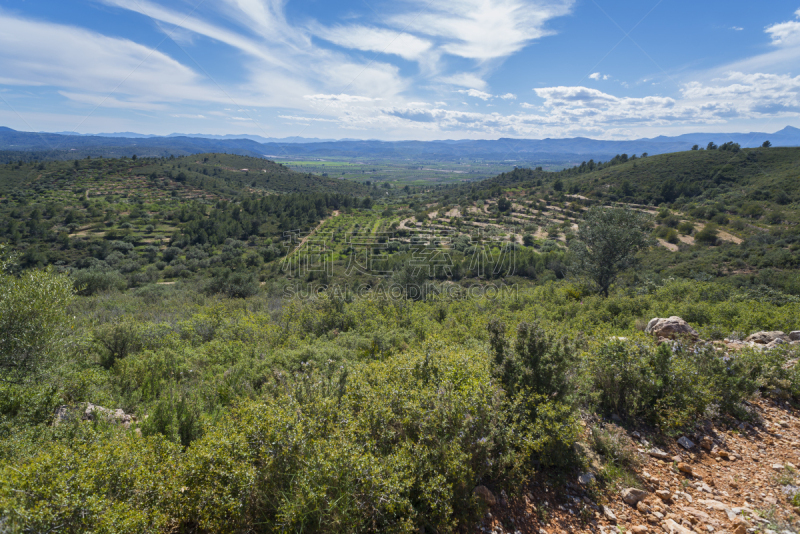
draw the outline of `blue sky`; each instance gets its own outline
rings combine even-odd
[[[690,0],[0,0],[0,124],[21,130],[46,131],[235,134],[345,138],[397,139],[534,138],[583,136],[606,139],[638,138],[694,132],[775,131],[789,125],[800,126],[800,1]]]

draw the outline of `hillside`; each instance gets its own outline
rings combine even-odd
[[[68,268],[89,287],[83,289],[90,292],[109,287],[126,288],[162,280],[203,277],[222,269],[241,270],[246,264],[253,269],[283,256],[289,250],[281,245],[287,231],[308,231],[334,211],[360,207],[363,199],[368,199],[369,188],[356,183],[301,174],[267,160],[220,154],[206,154],[184,158],[90,159],[61,162],[11,164],[0,167],[0,241],[13,244],[23,268],[55,265]],[[259,276],[258,269],[254,269],[250,276]]]

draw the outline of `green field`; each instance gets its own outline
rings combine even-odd
[[[485,162],[481,161],[448,163],[417,161],[404,163],[381,161],[311,160],[283,160],[277,157],[277,161],[298,172],[311,173],[320,176],[326,175],[331,178],[339,178],[361,182],[386,183],[401,187],[408,185],[426,185],[466,183],[483,180],[512,170],[517,166],[534,167],[543,165],[532,162]],[[562,165],[544,164],[545,170],[559,170],[569,163]]]

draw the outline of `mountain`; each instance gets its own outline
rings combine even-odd
[[[618,154],[662,154],[689,150],[695,144],[705,146],[711,141],[719,145],[729,141],[737,142],[743,147],[758,147],[767,139],[775,146],[800,146],[800,129],[789,126],[773,133],[695,133],[672,137],[661,136],[649,139],[609,141],[585,138],[553,139],[446,140],[432,141],[329,140],[297,138],[273,139],[250,135],[227,135],[221,136],[172,134],[168,136],[148,136],[130,133],[86,135],[20,132],[6,128],[0,128],[0,150],[17,151],[42,151],[54,153],[50,158],[95,156],[114,157],[134,155],[153,156],[185,155],[210,152],[221,152],[248,156],[278,158],[329,158],[333,157],[361,159],[455,161],[463,159],[520,162],[526,163],[545,160],[578,161],[591,159],[602,160],[611,158]]]

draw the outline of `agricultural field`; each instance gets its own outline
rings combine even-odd
[[[383,186],[389,184],[394,187],[403,187],[407,185],[418,186],[468,183],[483,180],[514,169],[516,167],[535,167],[542,166],[547,170],[559,170],[565,166],[572,166],[568,161],[562,164],[511,161],[507,162],[469,161],[446,163],[435,161],[410,161],[406,163],[399,163],[395,161],[307,160],[284,160],[276,157],[276,160],[295,171],[329,177],[351,180]]]

